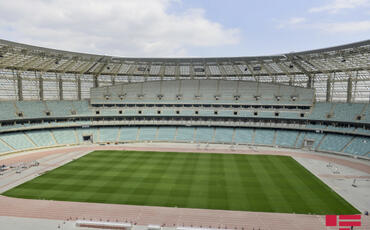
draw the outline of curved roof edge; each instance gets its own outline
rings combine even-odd
[[[252,60],[271,59],[275,59],[286,58],[289,56],[305,55],[310,54],[329,52],[333,51],[337,51],[365,46],[370,46],[370,39],[368,40],[361,41],[342,45],[325,48],[311,50],[298,52],[293,52],[289,53],[272,55],[260,56],[250,56],[228,57],[194,57],[172,58],[158,57],[160,58],[140,57],[122,57],[103,55],[83,53],[41,47],[32,45],[24,44],[6,40],[0,39],[0,46],[6,46],[14,48],[23,49],[29,50],[34,52],[47,53],[44,55],[67,57],[73,57],[80,56],[80,57],[98,60],[123,61],[154,61],[191,62],[220,61],[224,60],[226,61],[235,60],[233,61],[242,60]]]

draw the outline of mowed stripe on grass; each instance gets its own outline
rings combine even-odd
[[[360,212],[352,206],[292,158],[287,156],[189,153],[124,151],[95,151],[89,154],[16,187],[2,194],[7,196],[34,199],[125,204],[193,208],[291,213],[314,214],[354,214]]]

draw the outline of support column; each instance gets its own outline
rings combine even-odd
[[[39,100],[42,101],[44,100],[44,95],[43,84],[43,80],[41,72],[39,75]],[[35,74],[36,76],[36,71]]]
[[[351,76],[350,75],[347,81],[347,103],[352,103],[352,95],[353,81]]]
[[[295,76],[290,75],[289,78],[289,86],[293,86],[293,79]]]
[[[61,75],[58,76],[57,74],[57,78],[59,83],[59,99],[62,100],[63,100],[63,83]]]
[[[94,75],[93,78],[93,87],[99,87],[98,79],[98,75]]]
[[[75,76],[77,79],[77,94],[78,100],[81,100],[82,99],[81,92],[81,81],[80,76],[76,75]]]
[[[331,102],[331,93],[332,85],[331,87],[332,80],[331,80],[332,78],[330,74],[328,76],[327,83],[327,87],[326,98],[326,102]]]
[[[307,88],[312,88],[313,84],[313,79],[312,75],[307,75],[308,77]]]
[[[17,85],[18,95],[18,99],[19,101],[23,101],[23,96],[22,83],[22,79],[21,75],[17,70],[16,74],[17,78]]]

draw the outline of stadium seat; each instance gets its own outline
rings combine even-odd
[[[77,143],[75,134],[73,129],[53,129],[52,132],[53,133],[56,140],[58,144],[75,144]]]
[[[235,130],[234,141],[235,143],[240,144],[252,144],[253,142],[253,137],[254,131],[253,129],[245,128],[236,128]]]
[[[275,132],[274,130],[264,129],[256,129],[255,131],[255,135],[254,144],[261,145],[270,145],[268,146],[274,145],[274,138]]]
[[[116,127],[101,127],[99,131],[100,135],[100,137],[99,141],[102,142],[114,142],[116,141],[118,137],[118,133],[119,129]]]
[[[174,141],[176,133],[176,128],[174,127],[159,127],[158,130],[157,136],[156,140],[159,141]]]
[[[225,128],[217,127],[215,131],[214,142],[217,143],[233,143],[234,129],[232,128]]]
[[[198,142],[213,142],[214,130],[214,128],[202,127],[198,127],[196,130],[196,134],[195,141]]]
[[[291,148],[295,147],[295,142],[296,144],[297,137],[299,133],[296,131],[278,130],[276,132],[276,142],[275,144],[279,146],[287,147],[291,147]]]
[[[348,145],[344,150],[345,153],[347,153],[355,155],[363,155],[361,156],[368,154],[370,151],[370,138],[359,137],[355,137]]]
[[[119,141],[136,141],[137,139],[138,127],[122,127],[119,134]]]
[[[319,147],[320,150],[329,151],[339,152],[351,141],[352,137],[350,136],[335,134],[327,134],[324,138],[320,146]]]
[[[46,130],[38,130],[34,131],[28,131],[24,133],[29,136],[33,142],[34,143],[38,146],[51,146],[56,144],[52,137],[52,135],[50,131]]]

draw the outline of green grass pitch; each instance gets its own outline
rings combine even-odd
[[[95,151],[10,190],[2,195],[22,198],[125,204],[175,207],[251,211],[314,214],[354,214],[360,212],[352,206],[292,158],[285,156],[189,153],[123,151]]]

